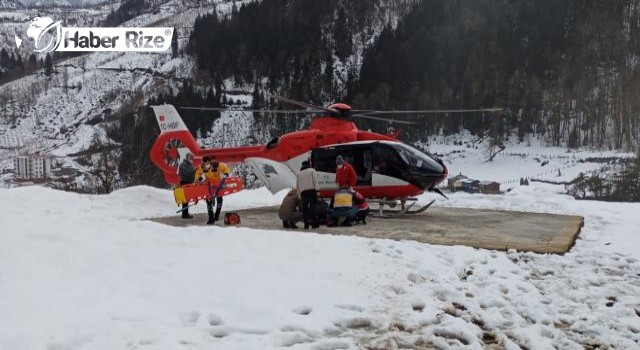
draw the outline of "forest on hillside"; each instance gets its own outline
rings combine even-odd
[[[261,88],[272,92],[277,91],[285,92],[289,97],[315,103],[321,103],[344,96],[346,91],[340,91],[334,70],[337,62],[347,62],[357,49],[354,36],[365,30],[363,37],[374,38],[376,17],[392,11],[399,15],[410,10],[417,1],[413,0],[391,1],[387,0],[363,1],[330,0],[322,1],[297,0],[268,0],[247,4],[239,8],[234,7],[231,17],[218,18],[214,13],[197,18],[190,38],[188,52],[195,57],[202,72],[215,80],[233,77],[240,83],[259,83]],[[350,67],[350,79],[355,82],[355,67]],[[263,77],[268,81],[263,84]]]
[[[353,53],[351,37],[366,27],[367,18],[376,11],[376,6],[360,1],[267,0],[240,7],[230,18],[218,18],[214,15],[198,18],[188,50],[197,60],[199,68],[216,80],[234,77],[246,83],[258,83],[261,89],[316,103],[345,100],[360,108],[403,109],[505,107],[505,112],[499,115],[469,115],[417,116],[423,127],[408,135],[412,138],[422,138],[436,132],[455,133],[464,128],[476,133],[491,132],[501,135],[516,133],[521,136],[529,133],[544,136],[551,144],[572,147],[585,145],[603,148],[634,148],[640,132],[640,102],[635,93],[640,87],[638,60],[640,52],[640,0],[618,0],[607,2],[591,0],[542,0],[534,2],[523,0],[494,1],[490,0],[421,0],[394,28],[387,26],[364,54],[359,75],[351,75],[347,84],[337,84],[332,67]]]
[[[338,0],[265,0],[233,9],[232,16],[221,17],[211,14],[197,18],[185,53],[196,59],[198,70],[192,82],[184,82],[176,95],[159,95],[152,103],[171,103],[181,106],[225,106],[224,81],[230,78],[240,86],[253,88],[253,107],[277,107],[267,94],[276,94],[315,104],[346,100],[356,108],[397,109],[445,109],[503,107],[505,112],[490,114],[477,113],[413,116],[419,127],[401,129],[401,137],[408,142],[428,140],[435,133],[454,134],[466,129],[482,138],[489,137],[490,145],[500,148],[503,138],[516,135],[524,139],[527,134],[542,137],[550,144],[572,148],[583,146],[605,149],[637,149],[640,130],[640,101],[635,95],[640,89],[638,62],[640,55],[640,0],[617,0],[605,3],[589,0],[538,1],[512,0],[408,0],[399,2],[379,0],[373,2]],[[157,134],[150,110],[130,109],[121,112],[129,116],[118,130],[111,130],[114,140],[125,144],[120,169],[129,184],[148,183],[153,169],[147,158],[148,150]],[[300,127],[300,120],[265,114],[254,114],[255,122],[266,135],[278,135]],[[195,111],[184,112],[185,123],[196,134],[206,135],[215,118],[200,118]],[[389,125],[383,122],[358,120],[358,126],[384,132]],[[396,20],[375,21],[382,14],[405,12]],[[389,9],[391,2],[398,8]]]

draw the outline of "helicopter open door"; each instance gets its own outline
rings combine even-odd
[[[270,191],[270,192],[274,194],[284,189],[296,187],[296,176],[285,164],[265,158],[251,157],[245,160],[246,163],[250,165],[254,173],[265,185]]]
[[[339,154],[350,164],[353,166],[357,176],[357,186],[372,186],[373,174],[373,152],[371,143],[363,143],[361,144],[348,144],[322,148],[317,148],[312,151],[311,158],[316,170],[326,177],[330,177],[330,187],[335,187],[336,158]]]

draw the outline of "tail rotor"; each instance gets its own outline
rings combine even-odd
[[[180,117],[174,106],[165,104],[166,105],[151,106],[153,110],[161,132],[150,151],[150,157],[153,163],[161,170],[166,181],[172,184],[179,184],[180,180],[177,173],[180,162],[188,152],[198,155],[201,153],[200,147]]]

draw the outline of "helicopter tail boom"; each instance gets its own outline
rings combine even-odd
[[[243,162],[246,158],[251,157],[261,156],[263,152],[264,146],[255,146],[239,147],[220,149],[202,149],[188,129],[173,105],[163,104],[165,105],[150,106],[153,110],[161,132],[150,151],[150,157],[153,163],[161,170],[166,181],[171,184],[179,184],[180,180],[177,171],[180,162],[188,152],[194,154],[195,158],[194,165],[198,166],[201,158],[205,156],[211,156],[216,158],[216,160],[229,163],[238,163]]]

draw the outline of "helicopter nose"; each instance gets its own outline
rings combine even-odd
[[[432,190],[437,187],[440,183],[444,182],[445,180],[448,176],[448,169],[442,160],[438,158],[436,158],[437,162],[441,166],[442,170],[441,175],[437,176],[436,174],[435,178],[436,179],[432,178],[433,180],[427,189]]]

